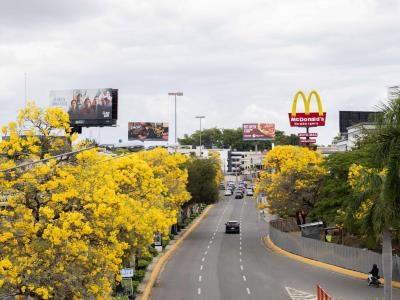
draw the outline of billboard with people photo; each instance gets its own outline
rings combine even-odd
[[[275,124],[259,123],[245,123],[247,124],[243,124],[243,140],[253,140],[255,141],[260,140],[258,141],[267,140],[271,140],[275,138]]]
[[[169,137],[169,127],[168,123],[143,122],[128,122],[128,140],[156,141],[163,141],[167,142]]]
[[[109,88],[100,88],[98,89],[78,89],[68,90],[50,91],[50,102],[51,106],[55,106],[63,108],[64,110],[68,112],[70,118],[71,124],[80,124],[84,125],[87,123],[96,123],[88,120],[98,120],[99,125],[104,121],[113,119],[113,102],[114,104],[113,97],[116,90]]]

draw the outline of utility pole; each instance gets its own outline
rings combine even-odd
[[[205,118],[205,116],[197,116],[194,118],[198,118],[200,122],[200,138],[199,142],[200,146],[199,144],[200,148],[200,155],[199,155],[201,158],[202,154],[202,148],[201,135],[202,133],[201,120]]]
[[[177,151],[177,96],[183,96],[183,92],[169,92],[168,95],[170,96],[174,96],[175,112],[174,114],[175,116],[174,120],[175,124],[175,145],[174,143],[175,149],[175,154]]]

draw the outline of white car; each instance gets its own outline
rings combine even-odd
[[[230,189],[226,189],[224,195],[227,196],[231,196],[232,195],[232,191]]]
[[[249,196],[253,196],[253,190],[249,188],[249,189],[246,190],[246,195]]]

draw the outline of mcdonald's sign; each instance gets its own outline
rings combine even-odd
[[[294,98],[292,107],[292,111],[289,115],[290,127],[310,127],[325,126],[326,114],[323,110],[321,100],[319,94],[314,90],[307,96],[301,90],[296,93]],[[297,113],[297,101],[300,95],[302,99],[304,104],[304,113]],[[310,106],[313,96],[315,96],[317,102],[318,108],[318,112],[310,112]]]

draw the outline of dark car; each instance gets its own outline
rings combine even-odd
[[[242,199],[244,196],[242,192],[236,192],[235,195],[235,199]]]
[[[240,233],[240,223],[237,221],[227,221],[229,222],[225,223],[226,228],[225,233]]]

